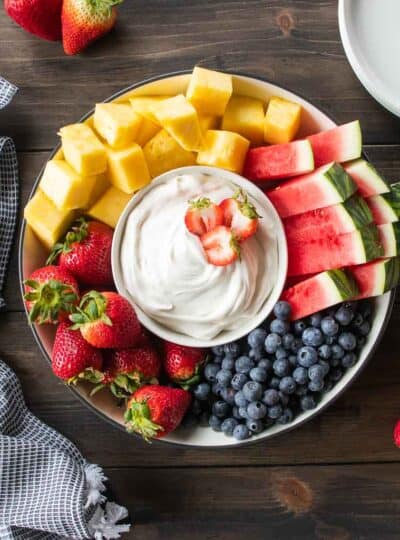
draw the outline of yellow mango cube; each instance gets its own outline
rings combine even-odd
[[[83,176],[89,176],[104,173],[107,167],[107,156],[105,147],[96,136],[91,128],[86,124],[81,123],[64,126],[60,131],[63,152],[66,160],[75,170],[79,174]]]
[[[160,131],[161,127],[157,124],[147,118],[142,117],[142,122],[141,127],[136,138],[136,142],[142,147],[152,138]]]
[[[264,139],[267,143],[276,144],[286,143],[292,141],[296,135],[300,126],[301,118],[301,112],[302,108],[299,104],[277,97],[272,97],[269,102],[264,123]]]
[[[105,173],[95,176],[95,182],[92,190],[89,196],[86,208],[90,208],[110,186],[110,183],[108,179],[108,175]]]
[[[187,99],[196,109],[199,113],[220,116],[224,115],[225,109],[232,94],[232,79],[231,75],[210,70],[196,66],[193,71],[191,76],[186,95]]]
[[[47,196],[39,188],[35,194],[26,205],[24,212],[24,216],[28,224],[32,229],[43,244],[49,249],[64,235],[76,216],[76,211],[72,210],[59,210]]]
[[[75,172],[73,168],[64,160],[49,160],[46,166],[39,185],[41,189],[50,200],[61,210],[67,210],[81,208],[85,208],[88,202],[96,180],[96,176],[81,176]]]
[[[94,127],[98,134],[113,148],[120,148],[128,145],[133,142],[135,142],[142,123],[142,116],[134,112],[132,108],[129,104],[102,103],[96,104],[94,116]]]
[[[265,115],[263,102],[257,99],[244,96],[232,96],[226,108],[222,123],[222,129],[235,132],[250,140],[253,145],[262,145],[264,137],[264,119]]]
[[[110,186],[105,192],[87,212],[89,216],[106,224],[113,228],[115,228],[119,218],[132,195],[125,193],[113,186]]]
[[[159,124],[177,141],[180,146],[189,151],[196,151],[201,148],[202,140],[202,134],[198,116],[196,110],[186,99],[182,94],[162,101],[153,107],[153,111]]]
[[[171,97],[172,96],[139,96],[130,98],[130,102],[131,106],[135,112],[143,116],[154,123],[158,124],[157,118],[153,111],[153,107],[157,105],[162,101]]]
[[[146,144],[143,150],[152,179],[153,178],[169,170],[180,167],[194,165],[196,161],[195,154],[182,148],[176,141],[166,130],[161,130]]]
[[[206,115],[200,114],[199,117],[199,121],[201,130],[203,134],[204,135],[208,130],[213,129],[218,129],[220,124],[220,120],[217,116],[213,115]]]
[[[147,185],[151,179],[147,164],[145,159],[143,150],[139,145],[135,143],[128,148],[121,150],[108,150],[108,155],[109,177],[112,185],[124,192],[130,194]]]
[[[242,171],[247,151],[249,147],[249,140],[236,133],[227,131],[209,130],[206,134],[203,149],[197,154],[197,163],[200,165],[205,165],[223,168],[238,173]]]

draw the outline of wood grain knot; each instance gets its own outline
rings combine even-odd
[[[309,485],[302,481],[294,477],[289,477],[278,481],[277,490],[278,501],[290,512],[297,514],[308,513],[311,509],[313,504],[314,496],[313,492]]]
[[[277,25],[281,31],[284,36],[290,36],[292,30],[295,26],[295,23],[292,15],[290,11],[286,10],[283,10],[278,13],[276,20]]]

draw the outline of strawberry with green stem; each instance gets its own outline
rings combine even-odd
[[[192,234],[200,236],[212,230],[216,227],[223,224],[223,212],[219,206],[214,203],[208,198],[203,198],[189,201],[189,207],[185,215],[185,224],[187,228]]]
[[[257,230],[260,217],[254,205],[248,200],[248,196],[244,190],[240,189],[230,198],[224,199],[219,205],[224,217],[223,219],[225,226],[230,228],[235,236],[239,241],[243,241],[249,238],[255,234]]]
[[[166,374],[171,381],[181,386],[186,389],[200,381],[201,370],[206,361],[206,350],[197,348],[178,345],[170,342],[165,342],[164,347],[163,367]]]

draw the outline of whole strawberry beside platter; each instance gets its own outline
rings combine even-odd
[[[8,15],[18,24],[27,31],[45,40],[57,41],[62,39],[61,14],[63,0],[4,0],[4,7]]]

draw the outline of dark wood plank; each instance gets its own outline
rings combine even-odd
[[[136,525],[126,538],[139,538],[143,540],[229,540],[242,540],[247,537],[256,540],[348,540],[352,539],[375,540],[386,540],[398,538],[400,533],[399,465],[389,465],[268,468],[173,469],[112,469],[107,471],[118,500],[127,505]]]
[[[27,326],[24,314],[18,312],[0,315],[0,354],[17,372],[22,382],[28,402],[34,413],[72,439],[91,461],[110,466],[151,466],[168,464],[172,466],[249,465],[368,462],[394,461],[399,459],[399,452],[392,443],[391,430],[399,414],[398,394],[397,389],[400,383],[397,348],[392,345],[397,343],[400,320],[400,310],[396,310],[383,340],[374,358],[351,388],[321,415],[303,426],[286,435],[242,449],[222,450],[202,450],[179,448],[156,444],[150,446],[122,432],[100,419],[82,405],[61,382],[56,379],[42,357]]]
[[[0,27],[1,73],[20,87],[21,91],[11,107],[2,112],[2,124],[15,139],[19,149],[47,149],[55,144],[58,127],[76,120],[96,102],[133,83],[162,73],[191,68],[197,63],[214,68],[244,72],[265,78],[292,89],[330,112],[341,122],[360,117],[365,139],[368,143],[393,143],[399,140],[399,122],[372,99],[361,86],[350,68],[341,45],[337,24],[337,2],[333,0],[289,0],[283,3],[279,0],[221,0],[205,3],[189,0],[184,1],[140,0],[123,4],[117,29],[81,56],[70,58],[64,55],[60,45],[41,41],[21,30],[0,9]]]

